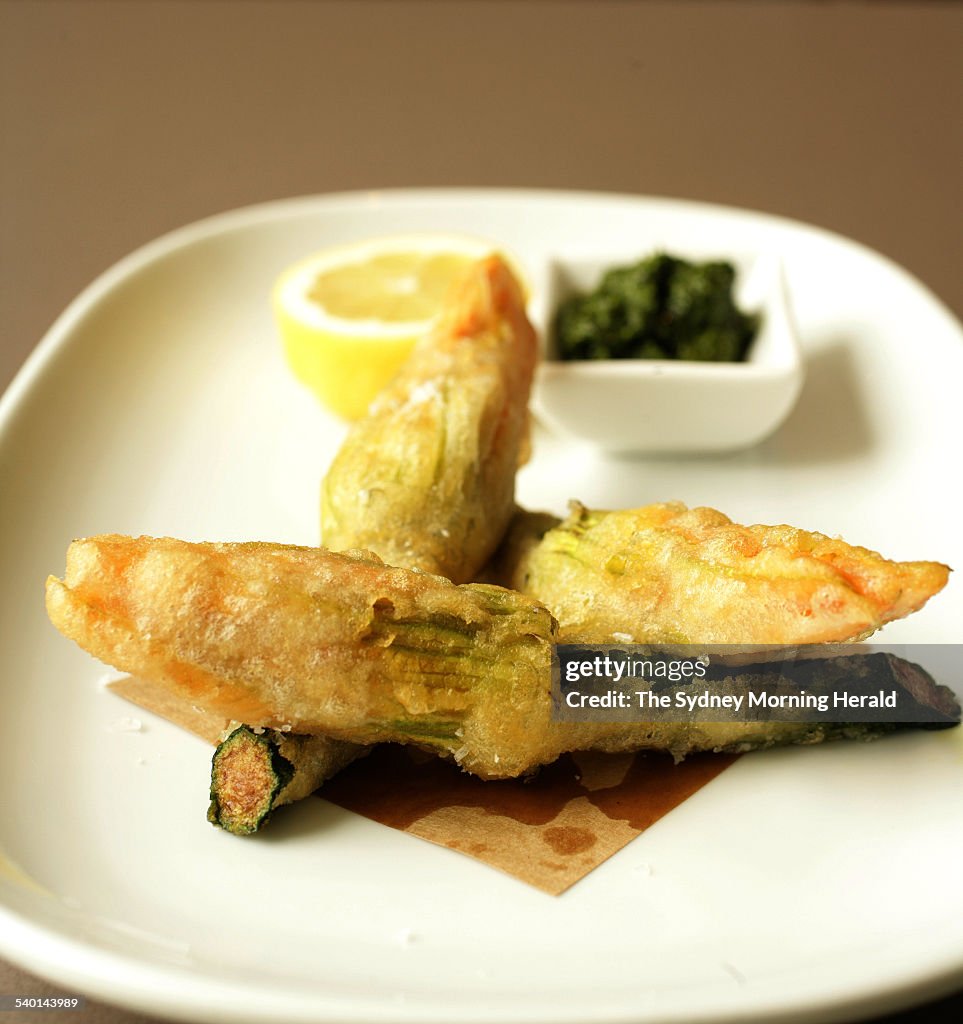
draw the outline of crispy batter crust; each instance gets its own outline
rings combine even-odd
[[[175,540],[102,536],[72,543],[64,581],[48,579],[46,608],[55,626],[95,656],[121,669],[157,680],[182,698],[249,725],[329,736],[365,744],[383,741],[409,742],[452,756],[482,748],[497,767],[497,735],[508,737],[504,748],[528,763],[524,740],[528,725],[542,729],[549,716],[548,674],[555,621],[533,600],[491,585],[457,585],[425,573],[388,567],[372,555],[263,544],[192,544]]]
[[[375,551],[390,564],[429,571],[461,583],[473,578],[497,546],[513,513],[515,471],[528,450],[528,399],[536,357],[536,335],[526,317],[523,293],[504,261],[494,255],[477,263],[459,286],[439,327],[419,344],[394,381],[374,400],[367,416],[353,427],[333,462],[322,486],[321,515],[323,544],[334,550],[361,548]]]
[[[717,510],[667,503],[620,511],[592,511],[573,501],[569,517],[534,544],[522,520],[519,541],[501,557],[501,578],[508,584],[546,604],[558,619],[562,641],[602,642],[613,638],[628,642],[733,644],[842,642],[865,637],[886,623],[915,612],[947,583],[949,568],[937,562],[893,562],[866,548],[788,526],[739,526]]]
[[[363,744],[385,741],[412,743],[453,758],[480,777],[515,777],[572,749],[624,750],[646,748],[670,750],[677,756],[703,749],[743,749],[789,742],[814,742],[849,728],[775,724],[559,723],[551,720],[550,655],[557,633],[550,612],[529,597],[486,584],[458,586],[429,574],[388,567],[373,556],[261,544],[204,544],[107,536],[74,542],[69,552],[65,580],[48,580],[48,613],[59,629],[97,657],[127,671],[156,679],[184,698],[251,725],[331,737]],[[805,535],[792,550],[823,550],[824,539]],[[856,733],[867,736],[876,730],[857,726]]]

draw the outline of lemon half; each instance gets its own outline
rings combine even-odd
[[[272,292],[273,307],[289,365],[297,378],[309,387],[327,407],[347,419],[363,416],[373,398],[395,374],[418,339],[432,328],[453,280],[476,260],[494,251],[497,247],[480,239],[450,235],[425,234],[388,237],[327,249],[296,264],[281,274]]]

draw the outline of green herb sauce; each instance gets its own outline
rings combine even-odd
[[[607,271],[595,291],[567,299],[557,313],[556,332],[559,358],[564,360],[585,359],[673,359],[707,361],[743,361],[759,325],[759,317],[738,310],[731,294],[736,270],[727,262],[718,261],[696,264],[665,254],[656,254],[634,265]]]

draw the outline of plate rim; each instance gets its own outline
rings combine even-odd
[[[129,1009],[178,1020],[216,1024],[230,1018],[238,1024],[256,1024],[283,1019],[289,1024],[393,1024],[410,1021],[419,1024],[450,1024],[452,1013],[443,1005],[359,1000],[320,991],[284,990],[280,983],[275,990],[255,982],[249,986],[188,968],[137,959],[49,931],[0,902],[0,924],[4,925],[0,951],[9,961],[69,991],[71,986],[86,996]],[[763,992],[758,1003],[719,1008],[675,1008],[651,1017],[636,1003],[607,1008],[591,1019],[591,1024],[785,1024],[815,1024],[893,1012],[958,992],[963,976],[963,966],[948,961],[926,977],[893,975],[885,986],[869,992],[826,993],[802,1007],[785,996]],[[495,1002],[460,1005],[457,1019],[465,1024],[491,1024],[494,1015],[502,1024],[588,1024],[583,1011],[577,1008],[548,1013],[533,1007],[509,1012]],[[40,947],[47,946],[52,956],[29,955],[31,938]],[[13,952],[9,939],[28,940]],[[759,986],[768,989],[774,984],[771,979]]]

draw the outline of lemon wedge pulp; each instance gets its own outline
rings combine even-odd
[[[415,342],[432,328],[453,280],[473,262],[496,248],[483,240],[448,235],[406,235],[373,240],[324,250],[283,271],[272,292],[273,307],[288,362],[296,377],[310,388],[327,407],[345,418],[356,419],[365,413],[371,400],[393,376],[409,354]]]

